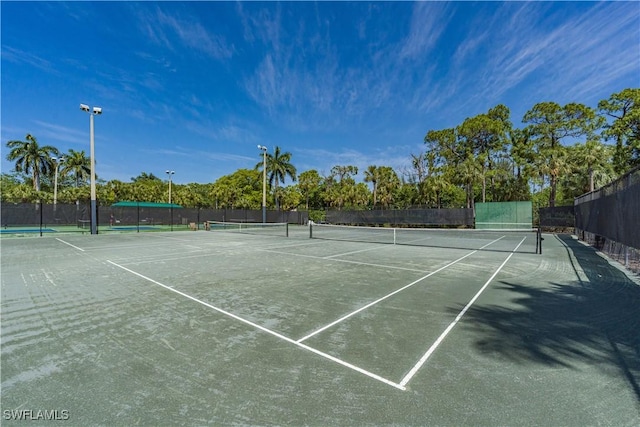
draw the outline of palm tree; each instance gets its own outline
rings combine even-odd
[[[72,174],[74,176],[76,184],[76,188],[79,187],[81,182],[86,182],[90,177],[91,168],[90,167],[90,160],[86,155],[84,150],[80,151],[76,151],[70,148],[65,158],[64,166],[59,173],[63,176]]]
[[[26,141],[12,140],[7,142],[7,147],[11,149],[7,156],[7,160],[16,162],[15,168],[16,172],[23,172],[27,174],[32,173],[33,185],[35,191],[40,191],[40,176],[49,174],[53,171],[55,166],[52,157],[60,155],[58,149],[52,146],[39,146],[35,137],[30,134],[26,134]]]
[[[269,177],[269,185],[273,187],[276,201],[276,209],[279,209],[278,194],[278,189],[279,183],[284,183],[287,175],[295,182],[297,177],[297,172],[295,167],[290,162],[292,154],[289,152],[281,153],[279,146],[276,146],[273,154],[267,153],[266,156],[266,164]],[[263,167],[263,160],[262,162],[257,163],[255,168],[258,170]]]
[[[299,179],[299,183],[298,185],[306,202],[306,209],[309,210],[310,203],[309,202],[312,195],[317,195],[320,191],[321,185],[323,180],[319,173],[315,170],[311,169],[313,170],[306,171],[300,174]]]
[[[378,200],[382,205],[383,208],[388,208],[393,201],[395,193],[399,190],[401,182],[393,168],[386,166],[377,167],[377,184]]]
[[[589,139],[579,151],[579,153],[582,158],[583,164],[587,166],[587,170],[589,177],[589,191],[594,191],[595,187],[595,174],[600,170],[604,169],[610,162],[610,157],[607,152],[607,147],[603,145],[600,141]]]
[[[161,181],[161,179],[153,174],[153,173],[142,172],[139,176],[136,177],[132,177],[131,180],[132,182],[151,181]]]
[[[377,189],[378,191],[377,184],[379,179],[380,171],[378,167],[374,165],[369,165],[364,173],[364,181],[373,183],[373,204],[374,210],[377,203]]]

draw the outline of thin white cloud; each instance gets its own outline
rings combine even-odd
[[[196,17],[190,16],[178,16],[174,11],[166,13],[161,2],[153,11],[149,11],[144,4],[137,10],[139,30],[143,33],[152,41],[174,52],[183,47],[193,50],[202,52],[218,60],[225,60],[232,57],[234,53],[234,46],[228,42],[224,36],[208,31]]]
[[[248,164],[250,166],[257,162],[256,157],[243,156],[231,153],[219,152],[208,152],[202,151],[198,153],[203,157],[207,158],[211,160],[228,162],[229,161],[243,164]]]
[[[158,155],[162,155],[172,157],[180,157],[206,159],[218,161],[227,161],[245,163],[256,160],[254,157],[244,156],[232,153],[216,151],[198,150],[193,151],[193,148],[180,146],[177,146],[172,149],[164,149],[150,148],[142,149],[141,151],[149,154]]]
[[[466,37],[459,44],[451,61],[446,64],[448,68],[444,79],[430,87],[429,98],[435,100],[441,111],[460,120],[461,114],[478,114],[499,103],[522,105],[548,100],[588,103],[609,95],[601,92],[617,80],[627,79],[633,72],[637,73],[640,57],[638,49],[640,9],[626,2],[593,4],[590,8],[568,6],[560,8],[550,3],[527,2],[523,3],[509,3],[487,6],[481,3],[474,7],[475,14],[467,27]],[[418,103],[429,86],[418,86],[414,104],[427,110],[434,102]],[[518,97],[516,102],[509,102],[514,97]]]
[[[71,128],[57,124],[34,120],[34,123],[38,126],[33,133],[40,141],[46,141],[51,139],[68,143],[83,145],[88,145],[88,126],[85,132],[81,131],[76,128]],[[49,143],[42,143],[45,145],[52,145]]]
[[[334,42],[331,37],[332,18],[316,16],[316,20],[299,21],[296,26],[286,25],[282,22],[280,9],[273,12],[258,11],[252,15],[246,8],[237,8],[245,25],[245,34],[262,44],[263,56],[252,74],[245,78],[244,86],[248,96],[264,109],[273,120],[296,132],[320,132],[324,129],[342,129],[359,125],[372,111],[389,122],[412,106],[422,104],[431,94],[435,67],[428,56],[439,40],[452,16],[453,11],[447,4],[417,3],[410,14],[395,19],[408,19],[407,34],[391,40],[388,33],[370,33],[364,49],[359,49],[354,57],[345,56],[342,41]],[[364,34],[364,26],[369,19],[388,20],[388,5],[373,4],[367,9],[356,38]],[[419,96],[421,101],[411,101]]]
[[[224,122],[220,122],[216,123],[209,120],[203,121],[185,120],[183,125],[185,129],[206,139],[201,144],[217,144],[224,143],[226,144],[231,143],[235,145],[240,144],[256,144],[261,141],[256,132],[252,128],[252,124],[248,123],[244,120],[236,119],[230,117]]]
[[[11,62],[20,63],[24,63],[49,73],[60,74],[54,67],[53,63],[47,59],[44,58],[33,53],[14,48],[10,46],[3,45],[2,47],[1,54],[4,59]]]
[[[416,2],[414,4],[409,33],[402,43],[399,55],[402,58],[417,59],[424,58],[435,47],[453,15],[453,11],[449,9],[449,4],[445,2],[440,3],[422,2]]]

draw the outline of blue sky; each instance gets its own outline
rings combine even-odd
[[[103,115],[95,119],[97,173],[100,178],[127,181],[145,171],[166,179],[165,169],[175,170],[174,183],[211,182],[240,168],[252,168],[261,160],[257,144],[292,152],[292,161],[300,172],[313,168],[326,175],[334,165],[388,165],[399,171],[410,166],[410,155],[424,151],[423,137],[428,130],[451,127],[502,102],[511,109],[513,123],[520,128],[522,115],[538,101],[580,102],[596,108],[598,101],[629,87],[640,87],[640,2],[284,2],[1,2],[1,108],[2,172],[9,172],[14,165],[6,160],[6,142],[32,133],[41,144],[89,152],[89,117],[79,109],[79,103],[103,107]]]

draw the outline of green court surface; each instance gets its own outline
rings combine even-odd
[[[42,237],[1,240],[1,379],[2,425],[25,424],[16,418],[59,417],[54,425],[345,425],[550,426],[637,425],[640,418],[640,286],[612,262],[567,235],[544,235],[543,255],[518,250],[473,250],[310,239],[306,227],[290,227],[289,237],[207,231],[46,235]]]

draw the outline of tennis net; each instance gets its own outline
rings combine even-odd
[[[512,252],[541,253],[541,244],[542,240],[539,229],[498,229],[500,230],[409,228],[371,227],[322,224],[310,223],[310,237],[316,239],[335,240],[357,242],[379,243],[461,249]]]
[[[252,223],[232,222],[210,221],[206,221],[205,229],[209,231],[218,232],[231,232],[247,234],[266,235],[288,237],[288,223]]]

